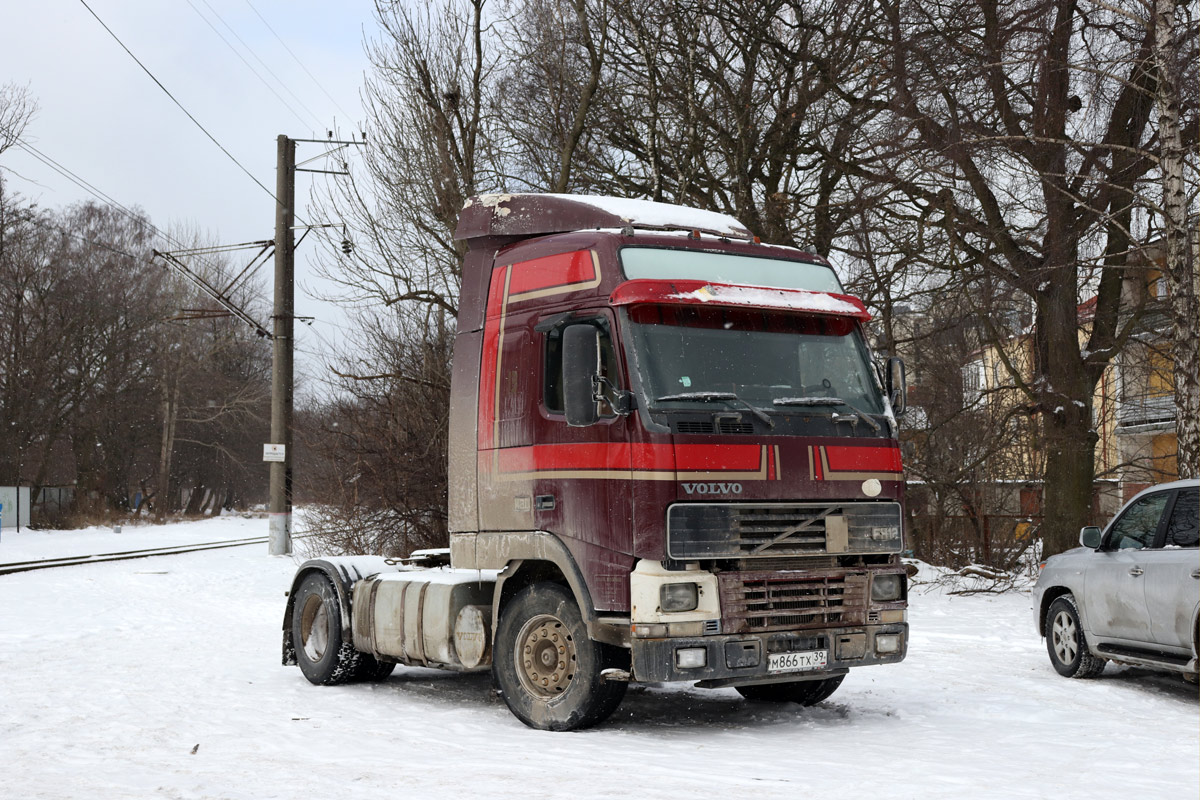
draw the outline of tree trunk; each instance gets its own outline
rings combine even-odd
[[[1155,0],[1155,53],[1158,70],[1156,102],[1158,108],[1163,194],[1163,217],[1166,246],[1164,273],[1167,283],[1172,322],[1171,331],[1176,409],[1177,465],[1179,478],[1195,478],[1200,472],[1200,344],[1194,328],[1200,312],[1197,303],[1196,266],[1189,248],[1186,215],[1187,198],[1184,182],[1184,150],[1180,128],[1180,101],[1175,71],[1175,40],[1176,0]]]
[[[161,523],[170,509],[170,470],[178,408],[179,388],[177,381],[173,390],[165,380],[163,388],[163,428],[161,442],[158,477],[158,483],[156,491],[155,517]]]
[[[1084,413],[1073,413],[1065,408],[1062,414],[1045,414],[1045,434],[1047,450],[1043,531],[1043,558],[1077,547],[1080,528],[1090,522],[1094,475],[1094,450],[1097,437]]]

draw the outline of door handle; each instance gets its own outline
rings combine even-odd
[[[1198,579],[1200,579],[1200,568],[1196,569],[1191,572],[1191,577]]]
[[[1140,576],[1144,574],[1144,570],[1137,566],[1133,566],[1129,571],[1129,575],[1136,577]]]

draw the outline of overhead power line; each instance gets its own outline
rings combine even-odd
[[[139,59],[133,53],[88,4],[86,0],[79,1],[106,31],[120,46],[189,119],[198,128],[237,166],[257,185],[273,199],[278,204],[278,198],[213,136]]]
[[[190,269],[185,262],[175,253],[154,250],[154,256],[160,258],[181,275],[187,279],[221,306],[230,314],[252,328],[260,337],[271,339],[272,334],[229,297],[228,293],[240,279],[274,244],[270,241],[246,243],[240,247],[260,247],[259,253],[252,259],[249,265],[224,289],[218,287],[202,276]]]
[[[24,140],[17,138],[17,146],[39,161],[99,200],[133,221],[145,224],[155,233],[165,239],[170,238],[158,229],[144,216],[125,206],[69,169]]]
[[[246,268],[223,289],[219,289],[210,282],[190,269],[173,254],[153,250],[152,253],[218,303],[224,310],[222,314],[234,317],[251,327],[260,337],[271,338],[271,333],[231,299],[229,293],[272,245],[273,241],[248,243],[237,246],[241,249],[258,246],[260,251]],[[82,236],[61,225],[31,216],[30,223],[42,229],[58,233],[85,245],[98,248],[133,261],[144,261],[151,264],[154,260],[132,254],[114,245]],[[212,312],[193,310],[201,312],[205,318],[213,316]]]
[[[188,4],[221,40],[229,49],[292,114],[303,126],[309,123],[296,110],[262,75],[201,11],[191,0],[187,0]],[[241,38],[209,4],[205,2],[207,8],[238,40],[247,51],[261,64],[263,62],[258,57]],[[290,92],[278,77],[268,67],[267,70],[284,89]],[[299,103],[312,116],[312,120],[320,124],[319,119],[297,99]]]
[[[110,207],[137,223],[144,225],[155,235],[180,249],[172,252],[153,251],[154,256],[162,258],[167,265],[214,299],[231,315],[250,325],[261,336],[270,336],[263,325],[252,319],[248,313],[234,302],[229,294],[264,262],[274,244],[271,240],[209,247],[186,248],[177,240],[151,223],[147,218],[134,212],[67,168],[23,140],[18,139],[18,146]],[[256,248],[260,250],[243,269],[222,288],[217,288],[208,280],[191,269],[180,260],[180,256],[195,257],[211,254],[221,254]],[[140,258],[108,244],[88,239],[72,232],[61,226],[38,222],[33,223],[45,229],[52,229],[76,240],[136,260]],[[220,268],[201,258],[201,262],[219,274]]]
[[[136,223],[145,225],[152,233],[182,251],[184,244],[170,234],[154,225],[147,216],[141,214],[119,202],[85,179],[28,142],[22,139],[17,139],[17,146],[101,202]],[[199,251],[205,253],[215,253],[222,252],[227,248],[208,248]],[[216,273],[221,270],[215,263],[201,261]],[[226,249],[231,250],[245,249],[244,245],[231,245]]]
[[[246,3],[272,34],[284,49],[334,105],[337,109],[344,114],[348,123],[353,122],[353,117],[340,106],[335,99],[325,88],[307,67],[296,55],[274,29],[263,15],[258,11],[250,0],[245,0]]]
[[[225,20],[215,8],[206,0],[201,0],[204,4],[238,40],[254,58],[276,81],[318,124],[318,130],[322,129],[320,117],[294,92],[290,88],[255,51]]]

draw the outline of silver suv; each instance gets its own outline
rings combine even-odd
[[[1039,632],[1046,640],[1050,660],[1057,672],[1066,677],[1086,678],[1100,675],[1107,660],[1176,671],[1194,681],[1197,674],[1197,622],[1200,609],[1200,550],[1198,546],[1200,480],[1185,480],[1155,486],[1136,495],[1103,531],[1097,527],[1084,527],[1079,535],[1082,547],[1048,558],[1035,587],[1033,607]]]

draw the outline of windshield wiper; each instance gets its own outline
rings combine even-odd
[[[732,392],[700,391],[666,395],[655,398],[656,402],[661,401],[686,401],[707,402],[722,401],[739,403],[751,411],[756,417],[762,421],[770,428],[774,428],[774,421],[763,411]]]
[[[844,406],[850,409],[861,419],[868,423],[875,432],[881,431],[881,426],[867,414],[843,399],[831,397],[815,397],[787,397],[774,399],[773,404],[777,406]],[[836,414],[833,421],[838,422]]]

